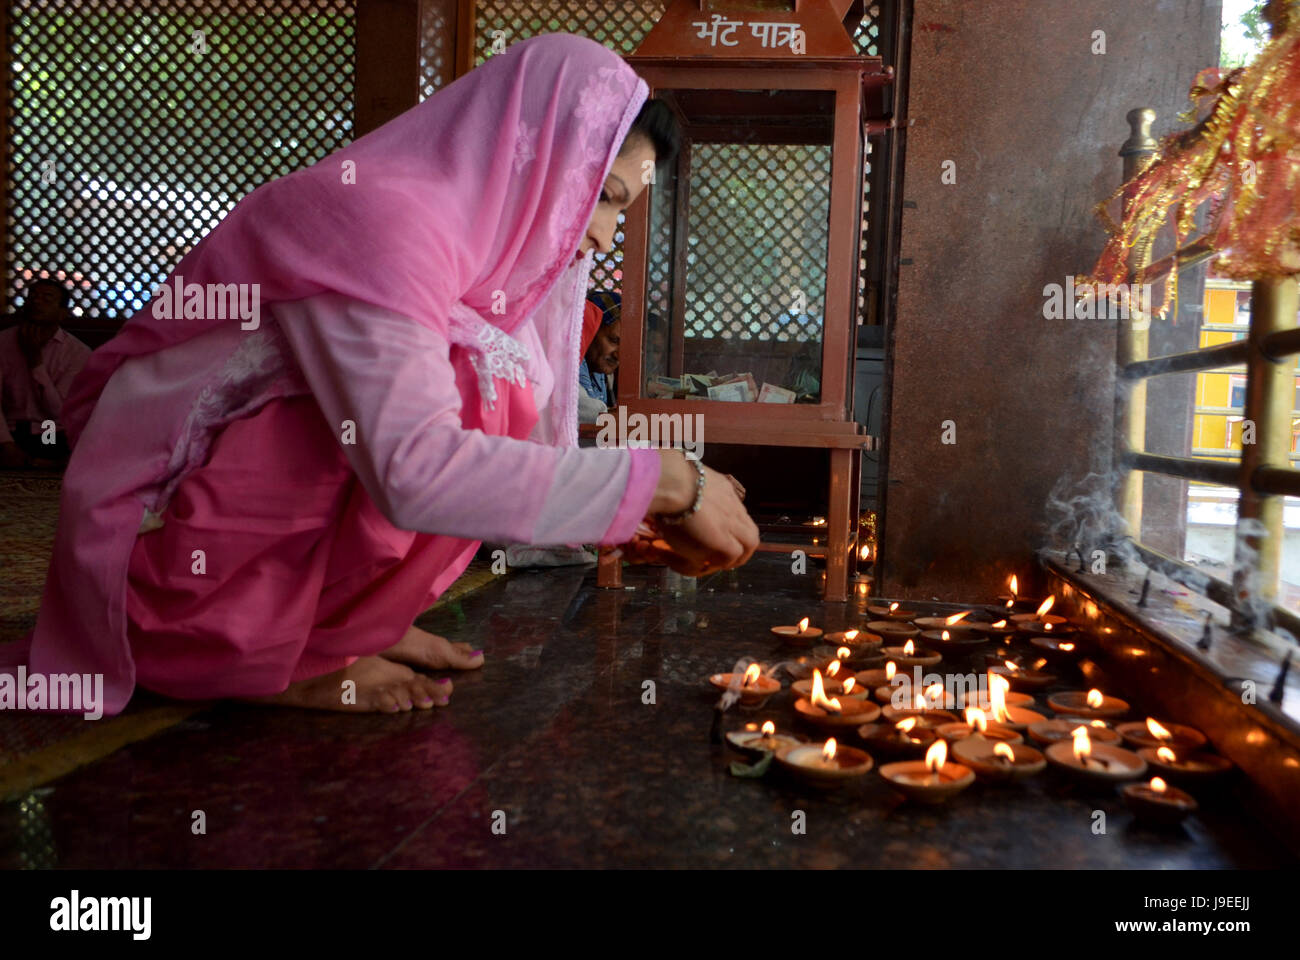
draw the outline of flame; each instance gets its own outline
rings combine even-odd
[[[798,632],[801,634],[807,631],[810,622],[808,617],[800,619],[798,626]]]
[[[997,756],[1005,757],[1008,761],[1014,763],[1014,752],[1011,747],[1004,742],[999,742],[994,747],[993,753]]]
[[[966,722],[973,730],[977,730],[982,733],[987,730],[988,722],[987,717],[982,709],[974,707],[967,707],[964,711],[964,717]]]
[[[833,677],[837,675],[840,669],[841,661],[837,659],[838,660],[833,661],[827,665],[826,672],[828,676]]]
[[[1007,620],[1003,619],[992,624],[993,627],[999,629],[1003,628],[1007,626]]]
[[[1149,785],[1150,789],[1154,792],[1159,793],[1164,793],[1167,789],[1167,784],[1161,777],[1153,777]]]
[[[775,732],[775,725],[770,720],[763,723],[761,731],[765,737],[773,735]]]
[[[947,745],[945,740],[939,738],[935,742],[927,751],[925,758],[925,766],[933,773],[938,773],[945,764],[947,753]]]
[[[1055,597],[1054,594],[1048,596],[1039,607],[1035,615],[1040,618],[1049,612],[1053,606],[1055,601]]]
[[[812,679],[810,703],[814,706],[835,712],[841,712],[841,706],[838,700],[825,697],[825,692],[820,672],[814,669]]]
[[[1094,727],[1101,728],[1106,728],[1106,722],[1100,719],[1094,719],[1090,721],[1089,725]]]
[[[753,663],[747,669],[744,675],[743,685],[748,686],[758,680],[761,675],[761,666],[757,663]]]
[[[925,695],[930,704],[942,703],[944,696],[944,689],[941,683],[936,682],[925,689]]]
[[[915,693],[914,708],[918,710],[923,710],[927,709],[926,703],[921,693]]]
[[[893,661],[887,661],[884,668],[887,681],[891,681],[895,675],[897,670],[896,665]]]
[[[813,526],[822,526],[826,525],[826,519],[822,517],[814,517],[812,523]]]
[[[1053,630],[1053,625],[1050,621],[1044,624],[1044,631],[1049,632]]]
[[[1045,666],[1047,662],[1045,658],[1040,658],[1032,665],[1032,669],[1036,671],[1041,670]]]
[[[918,723],[918,718],[914,717],[909,717],[900,721],[895,724],[896,728],[907,735]]]
[[[854,629],[843,632],[843,636],[846,641],[853,641],[858,635],[860,630]]]
[[[823,758],[828,763],[834,760],[837,745],[833,737],[827,740],[823,749]]]
[[[1167,763],[1172,763],[1176,762],[1176,755],[1173,750],[1166,746],[1162,746],[1157,749],[1156,755],[1159,759]]]
[[[842,685],[843,691],[846,694],[851,693],[856,684],[855,678],[849,677],[843,681]]]
[[[950,637],[949,631],[943,630],[940,638],[944,641],[949,641]]]
[[[891,602],[889,605],[888,611],[891,615],[897,610],[899,606],[899,602]]]
[[[1070,652],[1075,649],[1075,645],[1070,642],[1065,642],[1058,644],[1058,649],[1064,652]]]
[[[1166,740],[1172,737],[1171,732],[1149,716],[1146,720],[1146,725],[1152,736],[1160,740]]]
[[[1004,665],[1008,671],[1008,672],[1013,673],[1017,672],[1019,670],[1019,666],[1010,660],[1005,660]]]
[[[1016,575],[1011,575],[1009,582],[1010,592],[1012,597],[1014,598],[1018,591],[1018,581]]]
[[[905,656],[912,656],[915,651],[913,640],[909,639],[904,643],[903,652]]]
[[[957,623],[969,615],[972,611],[970,609],[948,617],[944,620],[947,626],[951,626]]]
[[[1094,709],[1100,708],[1104,702],[1104,697],[1099,689],[1094,688],[1088,691],[1086,699],[1088,706]]]
[[[989,684],[992,716],[995,722],[1002,723],[1007,723],[1011,719],[1006,706],[1006,694],[1010,687],[1009,681],[1003,676],[995,674],[989,674]]]
[[[1091,753],[1091,742],[1086,727],[1081,726],[1072,731],[1073,741],[1073,752],[1076,759],[1081,765],[1086,766],[1085,760]]]
[[[848,659],[852,654],[851,648],[840,646],[836,652],[836,656],[841,660]]]
[[[870,552],[870,548],[868,545],[864,545],[860,550],[859,556],[861,560],[865,561],[869,558]]]

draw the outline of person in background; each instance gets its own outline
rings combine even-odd
[[[583,321],[583,357],[579,365],[579,383],[582,388],[580,396],[579,415],[580,422],[595,422],[595,416],[604,411],[614,400],[613,377],[618,367],[621,324],[621,296],[613,291],[597,291],[588,294]],[[596,406],[591,400],[597,401],[601,407]]]
[[[31,282],[25,300],[17,314],[17,325],[0,332],[0,439],[0,469],[50,468],[67,459],[68,448],[63,435],[62,410],[73,381],[92,353],[88,346],[61,327],[68,317],[69,289],[52,279],[44,278]],[[43,428],[44,422],[53,420],[55,443],[48,443],[49,431]]]

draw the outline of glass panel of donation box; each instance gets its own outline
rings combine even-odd
[[[830,91],[659,89],[655,94],[670,103],[683,125],[685,147],[677,165],[659,172],[651,197],[646,279],[646,318],[642,397],[707,399],[734,402],[815,403],[820,401],[824,328],[834,93]]]

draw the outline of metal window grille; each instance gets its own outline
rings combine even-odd
[[[1164,570],[1231,611],[1234,625],[1243,628],[1281,626],[1300,637],[1300,616],[1274,603],[1279,581],[1285,496],[1300,496],[1300,471],[1291,467],[1292,412],[1295,395],[1295,356],[1300,355],[1300,328],[1296,328],[1300,299],[1295,277],[1256,280],[1252,285],[1249,327],[1247,338],[1176,354],[1149,357],[1146,323],[1140,318],[1122,321],[1118,333],[1115,451],[1122,473],[1116,496],[1118,509],[1131,529],[1140,532],[1143,494],[1140,472],[1235,488],[1239,494],[1232,584],[1196,576],[1178,577],[1187,565],[1139,543],[1138,550],[1152,566]],[[1156,376],[1213,370],[1244,364],[1246,379],[1244,417],[1256,425],[1256,443],[1243,445],[1240,462],[1148,453],[1144,450],[1146,382]],[[1131,266],[1135,277],[1151,283],[1205,262],[1216,253],[1203,238],[1148,265],[1150,250],[1136,248]],[[1132,177],[1155,145],[1135,134],[1124,147],[1126,181]]]
[[[7,293],[11,301],[34,276],[53,275],[71,283],[73,314],[98,320],[123,319],[137,311],[178,260],[246,194],[262,183],[309,164],[348,143],[352,132],[354,5],[353,0],[207,0],[186,4],[157,0],[114,3],[79,0],[20,0],[9,4],[9,115]]]

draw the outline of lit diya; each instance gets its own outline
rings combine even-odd
[[[1106,727],[1104,721],[1098,720],[1089,721],[1081,718],[1071,718],[1059,717],[1029,725],[1027,732],[1030,738],[1036,742],[1045,745],[1071,739],[1074,730],[1081,726],[1085,726],[1093,743],[1101,744],[1120,745],[1123,739],[1119,733]]]
[[[990,676],[1000,676],[1007,680],[1011,687],[1020,690],[1038,690],[1050,685],[1059,679],[1056,675],[1042,670],[1041,667],[1046,665],[1046,661],[1038,661],[1031,667],[1026,668],[1012,660],[1008,659],[1002,663],[987,667]]]
[[[902,761],[884,765],[879,773],[910,800],[930,804],[942,803],[974,782],[974,773],[970,768],[958,763],[947,762],[948,745],[940,738],[929,748],[923,761]]]
[[[868,605],[868,612],[874,616],[890,620],[910,620],[917,615],[917,611],[902,608],[898,602],[892,602],[887,605]]]
[[[1008,580],[1009,593],[998,596],[999,605],[998,610],[1009,613],[1015,610],[1028,610],[1040,605],[1038,600],[1018,595],[1018,578],[1013,574]]]
[[[920,757],[935,740],[937,736],[935,729],[922,723],[917,717],[908,717],[893,723],[878,723],[866,724],[858,728],[857,735],[874,751],[888,756]]]
[[[995,781],[1005,781],[1026,777],[1042,771],[1047,764],[1043,753],[1033,747],[1020,743],[994,742],[975,735],[952,743],[952,753],[959,762],[969,767],[980,778]]]
[[[873,761],[870,755],[864,751],[850,746],[841,746],[832,736],[822,745],[810,744],[783,748],[773,755],[778,765],[795,777],[813,786],[826,787],[836,786],[865,774],[873,768]]]
[[[978,626],[979,630],[989,636],[1009,639],[1010,637],[1018,632],[1018,625],[1005,618],[1001,618],[990,623],[983,623]]]
[[[1082,651],[1082,646],[1077,634],[1066,634],[1058,636],[1034,636],[1030,637],[1030,643],[1047,657],[1064,660],[1069,660],[1079,656]]]
[[[825,642],[837,647],[842,646],[850,647],[856,653],[879,649],[883,642],[883,638],[877,634],[856,629],[852,629],[844,631],[825,634]]]
[[[1120,698],[1103,695],[1099,689],[1095,688],[1087,691],[1071,691],[1052,694],[1047,697],[1047,704],[1055,713],[1083,717],[1090,719],[1097,718],[1104,719],[1122,716],[1130,710],[1129,704]]]
[[[772,678],[762,676],[762,668],[760,664],[754,663],[749,666],[743,674],[735,673],[722,673],[712,675],[708,680],[714,687],[725,692],[731,690],[739,693],[741,706],[750,707],[761,706],[774,693],[780,689],[780,682]]]
[[[1139,783],[1129,784],[1120,789],[1124,802],[1140,821],[1157,826],[1176,826],[1189,814],[1197,809],[1197,803],[1191,795],[1175,787],[1170,787],[1161,777],[1153,777],[1149,783],[1143,784]]]
[[[775,752],[784,746],[798,746],[807,742],[806,738],[796,734],[777,733],[774,723],[770,720],[763,722],[761,729],[757,723],[747,723],[742,730],[733,731],[726,733],[726,739],[734,748],[743,753],[760,758],[764,753]]]
[[[880,636],[885,640],[897,642],[918,636],[921,632],[920,628],[906,622],[894,620],[874,620],[868,622],[866,626],[867,630]]]
[[[973,737],[979,737],[991,743],[1001,742],[1011,744],[1023,743],[1023,738],[1019,732],[1003,725],[989,722],[987,714],[981,709],[974,707],[968,707],[964,710],[965,722],[947,723],[937,728],[938,735],[949,742],[954,742]]]
[[[1024,731],[1029,725],[1046,719],[1043,715],[1021,706],[1011,706],[1007,704],[1008,683],[1007,678],[991,673],[988,678],[991,718],[993,722],[1020,732]]]
[[[964,645],[976,645],[988,642],[990,638],[987,634],[975,629],[968,629],[951,630],[947,629],[923,631],[919,638],[939,646],[953,647]]]
[[[1133,748],[1157,748],[1164,745],[1176,751],[1194,751],[1206,744],[1206,737],[1198,730],[1189,726],[1174,723],[1162,724],[1149,716],[1144,722],[1129,722],[1116,725],[1116,731]]]
[[[1155,748],[1140,748],[1137,754],[1163,776],[1183,782],[1194,782],[1212,779],[1225,775],[1233,769],[1233,763],[1226,758],[1203,752],[1190,752],[1176,751],[1167,746],[1162,746]]]
[[[823,630],[810,626],[809,618],[805,617],[801,619],[797,625],[773,626],[770,631],[791,644],[808,646],[822,636]]]
[[[841,660],[836,659],[828,663],[825,668],[825,674],[821,677],[821,672],[815,667],[813,671],[813,677],[793,683],[791,688],[801,696],[810,697],[812,692],[815,680],[819,678],[824,692],[835,694],[842,692],[842,683],[840,675],[842,668]],[[844,671],[844,677],[852,677],[851,671]]]
[[[818,727],[833,729],[857,726],[875,721],[880,715],[881,707],[863,699],[827,697],[820,672],[814,670],[809,696],[797,698],[794,705],[797,712],[807,721]]]
[[[965,619],[974,611],[968,610],[946,617],[918,617],[913,620],[914,625],[925,631],[935,631],[948,630],[952,632],[977,630],[977,626]]]
[[[882,715],[886,721],[893,723],[913,716],[921,724],[936,728],[945,723],[957,722],[957,716],[949,711],[937,708],[933,700],[920,692],[916,692],[909,701],[904,700],[905,705],[896,705],[893,700],[882,708]],[[937,701],[942,704],[942,689],[940,685]]]
[[[1022,613],[1012,614],[1010,618],[1015,624],[1032,623],[1050,624],[1054,627],[1060,624],[1064,624],[1068,622],[1066,617],[1048,612],[1055,603],[1055,596],[1051,595],[1042,602],[1034,613]]]
[[[900,667],[929,666],[939,663],[942,659],[942,655],[930,649],[916,646],[914,640],[909,638],[900,646],[893,647],[889,646],[884,647],[881,653]]]
[[[855,677],[860,685],[874,688],[884,684],[891,684],[897,672],[897,664],[892,660],[886,662],[883,668],[856,671]]]
[[[1074,730],[1071,741],[1060,741],[1046,746],[1045,755],[1048,761],[1075,776],[1093,780],[1119,781],[1136,779],[1146,773],[1147,765],[1141,756],[1116,745],[1092,743],[1087,727],[1081,725]]]

